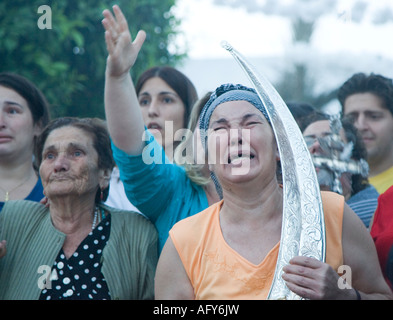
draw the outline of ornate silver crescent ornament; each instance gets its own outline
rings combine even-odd
[[[305,256],[312,257],[324,262],[326,253],[325,226],[320,190],[313,162],[301,132],[291,113],[279,94],[267,79],[253,70],[248,62],[227,42],[223,42],[222,46],[229,51],[245,72],[252,83],[268,113],[277,142],[281,161],[283,181],[283,214],[280,247],[273,281],[267,299],[300,299],[302,298],[289,290],[282,278],[283,267],[289,263],[290,259],[296,256]]]

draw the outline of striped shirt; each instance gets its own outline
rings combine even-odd
[[[357,193],[350,198],[347,203],[351,208],[359,217],[365,225],[368,228],[377,206],[379,193],[371,184],[368,187]]]

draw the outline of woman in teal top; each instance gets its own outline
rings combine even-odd
[[[188,169],[173,163],[166,156],[163,149],[145,128],[142,112],[130,74],[130,69],[134,64],[140,49],[145,39],[145,33],[140,31],[133,43],[129,31],[127,22],[118,6],[113,7],[115,16],[108,10],[104,11],[103,24],[106,30],[105,36],[108,52],[105,86],[105,109],[108,128],[112,141],[112,145],[115,161],[118,166],[126,194],[131,203],[137,207],[141,212],[154,222],[159,234],[159,249],[163,247],[168,236],[168,231],[177,221],[201,211],[220,199],[214,184],[210,179],[210,174],[205,166],[199,167],[192,175]],[[190,118],[190,122],[195,127],[199,114],[200,109],[194,106]],[[192,141],[192,134],[187,136],[187,141]],[[149,139],[142,139],[146,131]],[[154,151],[154,158],[151,157],[150,151]]]
[[[143,161],[143,154],[135,156],[129,155],[117,147],[112,143],[113,154],[120,171],[121,179],[123,182],[126,194],[132,203],[155,224],[159,235],[159,239],[158,243],[160,252],[164,245],[168,236],[169,231],[175,223],[187,217],[197,213],[208,207],[208,200],[204,187],[195,183],[189,179],[184,168],[178,165],[170,163],[160,164],[155,163],[147,164]],[[146,146],[145,152],[149,152],[151,146],[154,150],[159,150],[164,160],[167,158],[161,146],[147,130],[146,132],[151,136]]]

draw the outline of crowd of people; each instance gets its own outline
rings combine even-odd
[[[65,117],[50,120],[49,105],[43,93],[24,77],[10,73],[0,73],[0,299],[60,300],[65,299],[240,299],[267,299],[272,282],[280,248],[284,202],[280,154],[269,114],[255,90],[240,84],[224,84],[199,98],[192,82],[174,67],[158,66],[145,71],[134,84],[130,74],[146,38],[143,30],[133,38],[121,9],[116,4],[112,10],[104,10],[102,21],[108,53],[104,89],[105,119]],[[339,151],[338,160],[368,163],[368,173],[340,170],[315,163],[326,227],[326,261],[297,255],[284,267],[282,278],[291,291],[305,299],[392,299],[393,263],[393,220],[390,216],[393,191],[393,81],[381,75],[355,74],[339,88],[338,99],[342,106],[339,132],[333,139],[332,117],[304,104],[288,104],[313,159],[332,157],[328,149],[334,147]],[[351,268],[351,285],[340,288],[340,268],[343,264]],[[174,137],[173,132],[184,132],[180,139]],[[332,180],[343,188],[332,189]]]

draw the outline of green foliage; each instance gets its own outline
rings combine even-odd
[[[170,53],[167,48],[170,40],[175,35],[178,22],[170,11],[176,0],[119,0],[115,2],[106,0],[86,0],[82,1],[72,0],[6,0],[0,2],[0,71],[10,71],[23,75],[32,81],[43,91],[50,103],[52,117],[65,116],[97,117],[104,118],[103,98],[105,65],[107,53],[105,44],[102,12],[105,8],[111,8],[114,3],[119,4],[127,19],[133,36],[142,28],[147,32],[147,38],[132,73],[134,79],[150,66],[162,64],[176,65],[186,54]],[[40,5],[48,5],[51,10],[51,29],[41,29],[38,24],[40,17],[44,17],[46,12],[37,13]]]

